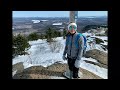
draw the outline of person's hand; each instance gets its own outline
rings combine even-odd
[[[80,60],[76,60],[74,65],[75,65],[76,68],[80,68]]]
[[[64,54],[62,57],[63,60],[67,60],[67,59]]]

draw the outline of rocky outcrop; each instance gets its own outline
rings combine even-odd
[[[98,62],[104,65],[108,65],[108,60],[107,53],[104,52],[96,49],[94,49],[92,50],[86,51],[85,57],[89,58],[90,57],[97,60]]]
[[[63,75],[63,74],[66,70],[68,68],[67,64],[56,63],[58,64],[54,64],[52,65],[47,67],[37,66],[33,66],[24,70],[23,71],[23,72],[15,74],[13,77],[13,79],[61,79],[59,78],[64,79],[62,78],[66,79]],[[79,79],[104,79],[100,77],[89,71],[82,68],[80,68],[80,72],[82,73],[82,77]]]
[[[108,45],[105,45],[101,43],[100,45],[103,45],[101,47],[105,50],[109,49],[108,48]]]
[[[12,68],[12,72],[18,73],[21,73],[24,69],[23,62],[19,62],[19,63],[13,65]],[[17,72],[15,72],[15,71],[16,71]]]

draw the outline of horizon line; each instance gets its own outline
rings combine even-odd
[[[78,18],[81,17],[103,17],[103,16],[107,17],[107,15],[103,15],[99,16],[78,16]],[[37,16],[31,16],[34,17],[39,17],[48,18],[52,18],[50,17]],[[68,16],[63,16],[61,17],[65,17],[70,18]],[[24,18],[29,18],[29,16],[27,17],[21,17]],[[12,17],[15,18],[22,18],[20,17]],[[51,17],[54,18],[55,18],[55,17]],[[58,17],[57,15],[56,18],[57,17]],[[61,16],[59,16],[59,17],[60,17]]]

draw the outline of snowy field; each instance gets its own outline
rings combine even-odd
[[[55,63],[55,62],[66,63],[68,62],[63,60],[62,61],[62,56],[65,44],[65,39],[64,41],[63,37],[59,37],[55,39],[57,42],[56,46],[59,46],[59,48],[56,48],[53,52],[50,47],[52,46],[48,43],[47,43],[45,39],[43,40],[40,39],[35,41],[29,41],[29,43],[31,46],[31,47],[27,52],[30,54],[28,55],[21,55],[20,57],[20,55],[14,58],[12,63],[13,65],[19,62],[23,62],[24,68],[27,68],[33,66],[37,66],[41,65],[45,67],[49,66]],[[104,68],[98,67],[100,66],[90,64],[85,62],[84,60],[93,61],[93,62],[97,62],[97,60],[91,58],[87,58],[83,57],[81,61],[81,68],[85,69],[105,79],[109,78],[107,76],[108,71],[107,73],[108,70]],[[95,48],[100,50],[104,51],[101,47],[101,46],[96,44],[94,48],[90,48],[90,47],[88,44],[87,50],[90,50]],[[102,39],[107,40],[107,37],[101,37],[95,36]]]

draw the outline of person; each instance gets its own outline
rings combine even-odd
[[[63,56],[62,55],[63,60],[66,60],[67,59],[68,66],[70,71],[70,78],[72,78],[76,79],[80,78],[78,74],[79,72],[81,58],[83,54],[84,44],[84,38],[82,37],[79,38],[78,41],[76,39],[79,34],[77,31],[77,27],[76,23],[70,23],[68,26],[68,34],[66,36],[66,44],[64,49]],[[78,43],[78,48],[77,46]]]

